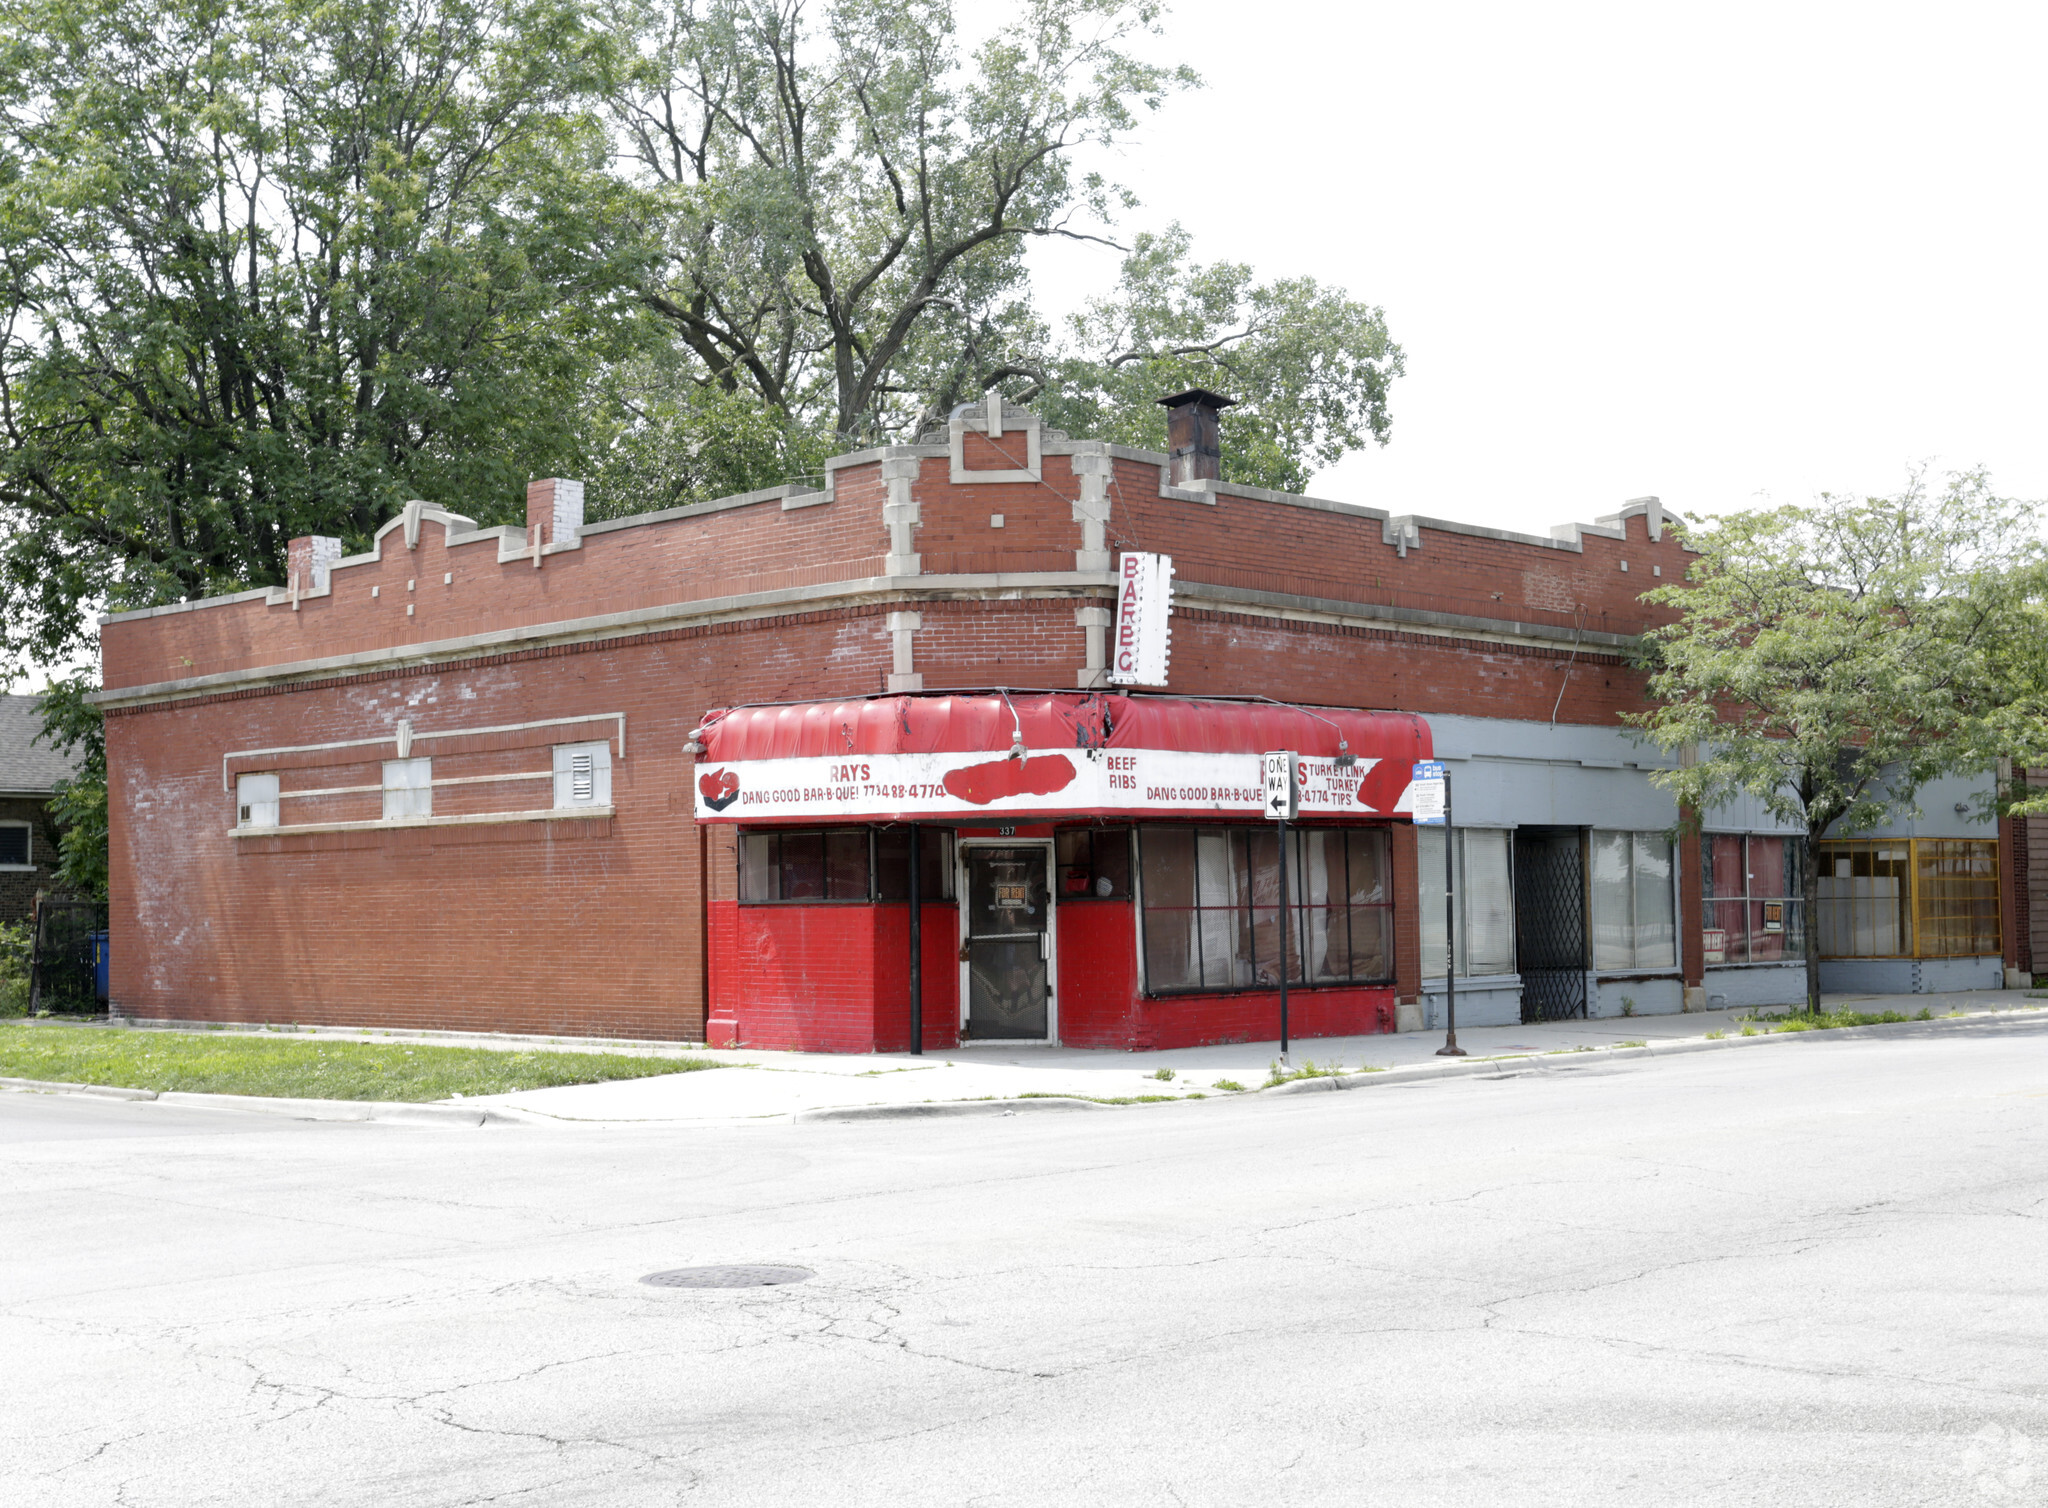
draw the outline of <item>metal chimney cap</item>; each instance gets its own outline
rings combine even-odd
[[[1235,405],[1237,401],[1199,388],[1155,400],[1159,405],[1174,408],[1189,404],[1198,404],[1214,409]]]

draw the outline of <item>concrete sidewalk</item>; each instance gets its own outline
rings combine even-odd
[[[927,1054],[839,1055],[692,1049],[690,1056],[717,1060],[723,1067],[676,1075],[529,1091],[465,1101],[468,1106],[502,1108],[565,1122],[733,1122],[825,1110],[1058,1096],[1125,1101],[1148,1095],[1174,1100],[1225,1095],[1264,1084],[1280,1052],[1276,1041],[1140,1052],[984,1045]],[[1476,1059],[1698,1040],[1715,1033],[1739,1035],[1748,1012],[1723,1011],[1466,1029],[1459,1043]],[[1296,1040],[1290,1057],[1297,1070],[1307,1062],[1354,1070],[1437,1063],[1441,1032]],[[1876,1015],[1888,1010],[1908,1016],[2048,1011],[2048,999],[2033,1000],[2024,991],[1985,991],[1941,995],[1824,997],[1827,1006]]]

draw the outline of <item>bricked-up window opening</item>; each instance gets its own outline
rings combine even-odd
[[[1071,829],[1056,833],[1057,878],[1055,895],[1060,902],[1090,899],[1130,899],[1130,836],[1128,828]]]
[[[948,829],[921,827],[919,833],[921,865],[918,890],[922,902],[951,901],[954,897],[954,834]],[[876,874],[876,897],[883,902],[907,902],[909,897],[909,873],[910,829],[906,827],[886,827],[875,830]]]
[[[1588,885],[1590,891],[1594,969],[1599,970],[1671,969],[1677,967],[1676,912],[1671,840],[1662,833],[1595,831],[1590,836]]]
[[[1140,830],[1141,903],[1148,990],[1156,994],[1274,989],[1280,980],[1282,942],[1279,914],[1279,835],[1272,827],[1215,829],[1148,827]],[[1386,829],[1304,829],[1289,832],[1292,935],[1286,950],[1289,982],[1308,984],[1385,984],[1393,980],[1393,938],[1389,841]]]
[[[264,828],[277,826],[279,822],[279,778],[275,773],[239,775],[237,782],[237,821],[239,826]]]
[[[385,819],[425,817],[432,814],[432,761],[428,757],[402,760],[385,761],[383,765],[383,815]]]
[[[1456,882],[1458,977],[1485,976],[1513,973],[1515,920],[1511,871],[1511,833],[1496,829],[1458,829]],[[1445,839],[1443,828],[1417,829],[1420,905],[1422,978],[1442,979],[1445,961],[1444,870]]]
[[[1805,959],[1805,922],[1802,892],[1804,840],[1796,836],[1729,834],[1706,834],[1702,840],[1703,923],[1702,962],[1708,966],[1782,962]]]
[[[554,808],[611,805],[611,745],[607,742],[556,745],[553,750]]]
[[[1818,948],[1823,958],[1992,956],[2001,952],[1997,846],[1991,840],[1897,839],[1822,843],[1816,899],[1819,922]]]
[[[814,831],[782,831],[742,832],[740,842],[741,900],[751,902],[868,902],[871,898],[869,830],[865,826]]]
[[[0,869],[33,869],[31,827],[28,823],[0,822]]]

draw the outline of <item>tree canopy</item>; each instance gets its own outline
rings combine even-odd
[[[1969,471],[1932,490],[1918,479],[1897,496],[1859,499],[1825,496],[1815,505],[1740,512],[1692,524],[1685,539],[1699,554],[1685,580],[1647,592],[1642,600],[1675,610],[1676,621],[1649,634],[1651,711],[1631,717],[1656,744],[1684,753],[1681,766],[1658,776],[1695,813],[1744,793],[1807,836],[1804,890],[1808,939],[1816,938],[1817,840],[1871,829],[1912,810],[1916,793],[1936,776],[1989,770],[2024,728],[2041,726],[2037,644],[2047,623],[2048,573],[2034,506],[1997,497],[1983,474]],[[1808,995],[1818,1002],[1818,954],[1808,947]]]
[[[1154,0],[1019,0],[992,35],[964,43],[950,0],[636,0],[621,9],[539,0],[0,0],[0,632],[14,662],[57,664],[90,651],[89,614],[281,582],[289,537],[328,533],[357,549],[409,497],[427,497],[494,523],[518,517],[527,478],[582,475],[600,515],[662,507],[814,474],[832,449],[914,438],[993,386],[1072,431],[1157,445],[1164,431],[1152,398],[1197,381],[1240,397],[1225,468],[1238,479],[1297,489],[1349,449],[1388,438],[1387,388],[1403,363],[1380,312],[1303,276],[1263,281],[1244,265],[1198,262],[1180,229],[1130,236],[1117,280],[1057,331],[1032,290],[1025,247],[1046,237],[1118,242],[1136,198],[1087,167],[1195,75],[1152,56],[1161,26]]]
[[[303,532],[363,539],[408,496],[497,500],[574,453],[584,385],[604,350],[606,304],[625,281],[603,227],[605,139],[578,101],[605,81],[608,44],[560,0],[5,0],[0,99],[0,501],[10,528],[0,573],[10,647],[52,660],[81,646],[80,603],[132,607],[280,580],[286,540]]]

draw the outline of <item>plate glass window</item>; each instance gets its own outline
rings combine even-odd
[[[1987,957],[2001,952],[1997,844],[1992,840],[1891,839],[1827,842],[1821,845],[1816,901],[1821,957]]]
[[[1057,899],[1062,902],[1089,899],[1128,899],[1130,894],[1130,834],[1126,828],[1070,829],[1056,834]]]
[[[1284,966],[1290,983],[1385,983],[1394,977],[1389,842],[1385,829],[1292,828],[1288,835],[1291,927],[1283,934],[1278,903],[1280,848],[1277,827],[1215,829],[1150,827],[1140,831],[1140,881],[1147,987],[1153,993],[1276,989]]]
[[[954,893],[954,855],[952,831],[922,826],[918,831],[920,853],[919,894],[921,904],[952,900]],[[875,830],[876,871],[876,899],[886,902],[907,902],[909,898],[909,860],[911,829],[894,825]]]
[[[1511,834],[1503,829],[1456,829],[1457,973],[1459,977],[1507,974],[1514,971],[1514,914],[1510,864]],[[1445,829],[1417,828],[1423,978],[1441,979],[1445,957],[1444,873]]]
[[[1594,964],[1595,970],[1642,970],[1676,968],[1676,912],[1670,839],[1661,833],[1596,831],[1591,834],[1589,858]]]
[[[554,807],[611,806],[611,747],[607,741],[554,746],[553,751]]]
[[[31,827],[28,823],[0,822],[0,869],[33,869]]]
[[[239,775],[237,782],[237,823],[243,827],[266,828],[279,826],[279,777],[272,773]]]
[[[427,817],[432,813],[432,761],[428,758],[385,761],[383,765],[383,815],[384,819]]]
[[[1703,921],[1702,960],[1706,966],[1780,962],[1805,958],[1804,908],[1801,899],[1804,840],[1794,835],[1706,834],[1702,840]]]
[[[752,902],[868,902],[871,897],[870,868],[871,830],[863,826],[817,831],[753,831],[740,834],[741,901]]]

